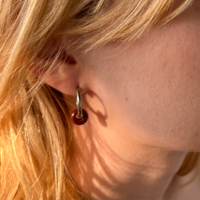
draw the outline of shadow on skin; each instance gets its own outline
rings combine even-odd
[[[131,190],[130,184],[131,185],[136,188],[133,189],[136,190],[137,186],[132,184],[132,181],[128,181],[126,180],[123,182],[115,177],[113,171],[117,172],[114,165],[111,166],[108,160],[112,159],[114,163],[117,163],[117,165],[122,165],[129,171],[133,171],[133,165],[125,161],[112,151],[106,143],[97,135],[92,135],[93,131],[94,123],[90,123],[90,129],[86,135],[81,133],[81,131],[76,134],[78,138],[76,141],[74,154],[72,156],[72,165],[68,168],[77,185],[79,191],[83,192],[84,199],[93,200],[101,200],[126,199],[130,199],[133,197],[128,197],[125,192],[123,197],[118,195],[119,189],[125,191]],[[152,182],[143,173],[147,166],[135,165],[135,167],[141,171],[141,177],[135,177],[135,179],[143,179],[144,182]],[[144,193],[142,191],[139,193],[143,193],[147,200],[149,197],[148,190]],[[137,190],[141,190],[139,186]],[[133,177],[130,178],[133,179]],[[137,198],[137,196],[134,197]]]
[[[92,112],[97,118],[99,122],[102,126],[107,127],[107,121],[106,123],[107,118],[107,114],[105,106],[104,106],[102,101],[101,100],[93,91],[90,91],[86,93],[82,96],[83,102],[83,106],[85,105],[89,111],[90,112]],[[92,106],[92,105],[95,101],[95,106]],[[98,110],[95,110],[96,107],[98,107]]]
[[[121,199],[129,199],[133,197],[127,197],[125,192],[123,197],[118,195],[119,190],[127,191],[127,192],[133,189],[144,195],[143,198],[148,199],[149,195],[148,191],[144,192],[138,190],[141,190],[139,186],[133,184],[131,180],[135,179],[133,173],[130,181],[125,178],[124,182],[115,177],[124,177],[123,174],[118,174],[122,172],[117,172],[115,166],[123,166],[125,170],[125,173],[133,171],[133,163],[125,161],[122,157],[120,157],[110,148],[109,144],[103,138],[101,134],[105,134],[101,131],[97,132],[97,126],[99,126],[100,130],[105,128],[109,128],[106,120],[108,118],[107,114],[106,109],[101,100],[94,92],[90,91],[82,95],[83,107],[89,114],[88,122],[82,126],[74,126],[74,136],[75,140],[74,149],[68,168],[71,175],[77,185],[78,188],[81,192],[84,198],[82,199],[94,200],[92,199],[98,200],[102,199],[106,200]],[[134,169],[135,168],[141,171],[140,176],[135,178],[141,181],[142,179],[145,183],[149,182],[151,185],[151,180],[145,176],[145,172],[147,165],[142,165],[134,165]],[[130,185],[133,185],[134,188],[131,188]],[[116,176],[113,172],[117,173]],[[102,128],[99,124],[103,126]],[[138,196],[133,196],[136,198]]]

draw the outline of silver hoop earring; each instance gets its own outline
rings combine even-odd
[[[81,125],[85,123],[86,123],[87,119],[88,119],[88,115],[86,111],[83,109],[82,109],[81,105],[82,103],[81,98],[80,89],[81,88],[77,87],[77,102],[76,100],[77,109],[74,110],[71,115],[71,119],[73,123],[77,125]]]

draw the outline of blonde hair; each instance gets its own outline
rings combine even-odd
[[[101,44],[113,41],[117,42],[134,40],[141,36],[148,27],[165,24],[185,10],[192,2],[192,0],[185,0],[179,5],[172,9],[175,0],[125,0],[121,1],[107,0],[24,0],[20,1],[12,0],[0,0],[0,79],[1,83],[0,94],[0,125],[1,129],[0,142],[0,174],[1,178],[0,195],[1,200],[6,199],[10,200],[15,199],[73,199],[81,199],[81,196],[75,187],[65,164],[70,157],[73,145],[73,135],[71,121],[70,123],[68,110],[61,93],[51,88],[38,79],[33,76],[31,71],[35,61],[40,53],[53,37],[58,44],[54,58],[54,64],[59,57],[63,50],[65,39],[72,37],[77,39],[75,40],[79,48],[86,44],[89,49]],[[44,73],[43,77],[52,72],[53,68],[53,64]],[[184,173],[188,173],[195,165],[195,161],[193,165]],[[45,67],[45,62],[41,66]]]

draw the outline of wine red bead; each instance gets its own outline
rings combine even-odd
[[[77,119],[77,109],[73,111],[71,115],[71,119],[73,123],[77,125],[81,125],[85,123],[87,121],[88,117],[88,116],[87,112],[83,109],[82,108],[82,113],[83,117],[79,119],[78,117]]]

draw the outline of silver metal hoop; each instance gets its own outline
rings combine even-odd
[[[77,113],[76,117],[79,119],[81,119],[83,117],[81,103],[82,103],[81,98],[80,89],[81,88],[77,87],[77,99],[76,103],[77,107]]]

